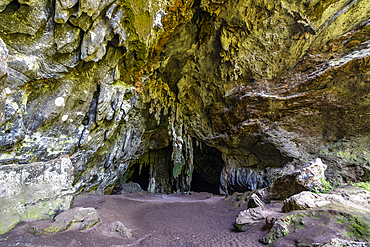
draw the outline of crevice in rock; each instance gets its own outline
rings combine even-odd
[[[222,153],[217,149],[206,145],[202,143],[199,145],[194,145],[194,169],[192,177],[191,191],[200,192],[209,192],[215,194],[219,194],[220,179],[220,175],[224,164],[222,157]]]
[[[150,173],[150,167],[148,166],[141,166],[138,162],[136,165],[135,163],[131,169],[133,169],[133,172],[131,176],[127,181],[129,184],[130,182],[139,184],[140,186],[143,190],[147,190],[149,185]]]
[[[13,0],[12,2],[8,4],[4,11],[1,13],[4,14],[13,15],[14,14],[20,9],[21,5],[18,1],[19,0]]]

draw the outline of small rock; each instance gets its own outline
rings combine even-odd
[[[248,202],[248,208],[264,207],[264,202],[257,196],[259,195],[253,194],[252,194]]]
[[[132,238],[131,232],[132,230],[125,227],[123,223],[119,221],[116,221],[110,225],[110,230],[111,232],[115,232],[119,233],[122,237],[131,238]]]
[[[140,192],[144,192],[144,191],[140,186],[138,183],[125,183],[127,184],[122,184],[122,189],[120,193],[122,194],[129,193]]]
[[[235,226],[241,231],[246,231],[256,224],[258,222],[264,219],[269,215],[270,215],[269,212],[262,207],[258,207],[256,208],[251,208],[247,210],[242,211],[237,215]]]
[[[272,227],[270,231],[266,236],[259,240],[261,243],[266,244],[270,244],[272,243],[277,239],[285,236],[290,233],[288,227],[290,223],[289,220],[284,220],[286,219],[282,218],[280,219],[279,219],[274,222]]]

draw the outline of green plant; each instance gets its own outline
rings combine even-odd
[[[334,188],[330,182],[324,179],[321,179],[322,193],[327,193],[332,190],[334,189]]]
[[[352,187],[353,186],[361,187],[367,190],[368,191],[370,191],[370,182],[360,182],[358,183],[351,183]]]
[[[320,179],[321,181],[321,186],[319,187],[314,187],[314,191],[316,194],[319,193],[327,193],[334,189],[334,186],[328,181],[324,179]]]

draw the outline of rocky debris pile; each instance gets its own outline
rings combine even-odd
[[[132,239],[132,230],[126,227],[121,221],[117,221],[110,223],[103,223],[100,216],[98,212],[95,208],[91,207],[76,207],[65,211],[59,214],[50,222],[47,221],[30,223],[31,226],[28,228],[28,232],[36,236],[43,235],[52,234],[68,230],[77,231],[84,231],[89,229],[98,231],[105,236],[115,237],[119,236],[123,238]]]
[[[0,165],[0,172],[0,234],[7,232],[20,221],[31,221],[53,219],[56,214],[69,209],[74,198],[74,189],[72,185],[73,181],[73,166],[71,160],[66,155],[51,161],[27,164]]]
[[[331,246],[332,241],[342,244],[337,246],[351,246],[348,241],[359,241],[356,246],[368,246],[362,241],[370,241],[370,192],[362,188],[351,186],[345,186],[332,190],[328,194],[314,193],[308,191],[304,191],[288,198],[283,202],[282,212],[272,211],[265,207],[250,208],[239,213],[235,224],[240,231],[246,231],[262,220],[266,220],[266,227],[270,229],[267,235],[259,241],[264,244],[271,244],[277,241],[282,243],[293,242],[306,246],[315,246],[327,243],[327,246]],[[342,240],[330,240],[339,236]]]

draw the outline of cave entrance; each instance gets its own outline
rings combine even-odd
[[[135,162],[137,163],[132,163],[128,168],[127,172],[122,176],[120,180],[117,181],[111,193],[112,194],[117,194],[135,192],[141,192],[142,190],[147,191],[149,184],[150,171],[150,167],[151,166],[142,164],[141,168],[140,166],[140,162]]]
[[[140,163],[137,163],[133,165],[131,169],[133,170],[131,177],[127,180],[127,183],[135,183],[139,184],[142,189],[146,191],[147,191],[149,185],[150,173],[150,166],[148,165],[142,165],[140,168]]]
[[[224,162],[222,158],[222,153],[217,149],[213,147],[208,146],[201,142],[200,145],[194,145],[194,169],[192,177],[191,187],[191,191],[198,192],[208,192],[214,194],[219,194],[220,180],[220,175],[224,165]]]

